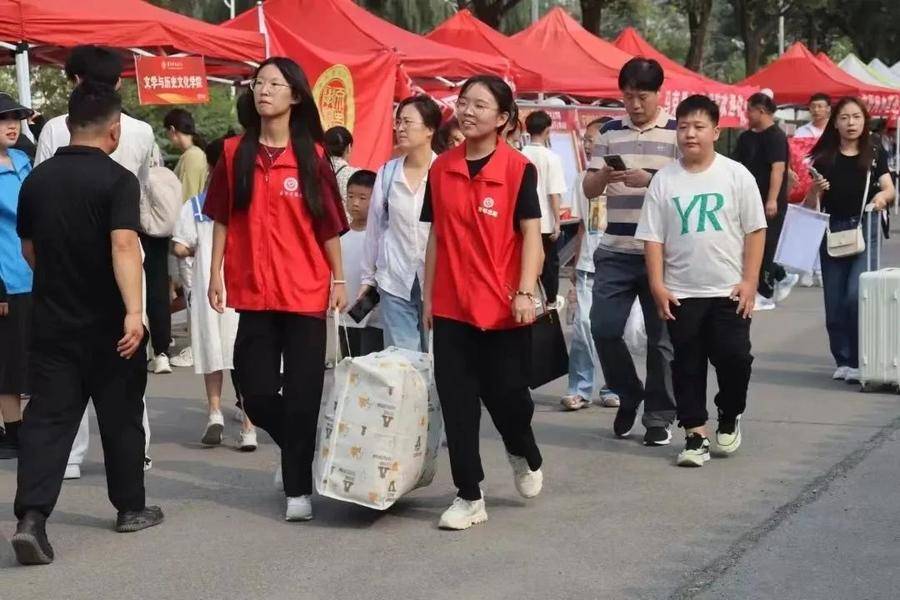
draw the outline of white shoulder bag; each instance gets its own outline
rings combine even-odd
[[[830,224],[826,234],[826,246],[829,257],[837,258],[853,256],[866,252],[866,243],[863,231],[863,218],[868,197],[871,178],[872,168],[870,167],[867,172],[866,181],[862,197],[860,215],[858,224],[855,228],[843,231],[833,232],[830,229]]]

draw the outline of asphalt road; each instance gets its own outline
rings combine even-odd
[[[536,392],[535,430],[545,458],[545,488],[541,496],[528,502],[517,496],[501,445],[487,417],[481,431],[489,521],[466,532],[439,532],[435,523],[454,495],[445,454],[431,487],[418,490],[384,513],[320,498],[314,500],[316,520],[303,524],[283,522],[283,496],[271,487],[276,455],[268,438],[255,454],[234,451],[238,425],[229,421],[226,446],[207,450],[198,446],[205,420],[202,380],[187,370],[150,378],[153,469],[147,475],[148,501],[162,505],[167,516],[164,525],[129,536],[113,533],[114,511],[107,501],[98,437],[94,436],[81,481],[67,482],[48,529],[58,560],[50,567],[19,568],[7,543],[0,540],[0,599],[180,599],[184,598],[349,599],[502,599],[679,598],[888,599],[900,597],[900,394],[862,394],[842,382],[832,382],[820,289],[798,289],[778,310],[756,315],[752,332],[756,359],[741,451],[730,459],[714,459],[701,469],[677,469],[673,463],[682,443],[680,432],[671,447],[647,449],[636,438],[617,441],[611,431],[614,409],[591,408],[574,414],[559,411],[560,380]],[[0,462],[0,537],[8,538],[14,530],[15,461]],[[886,264],[900,264],[900,243],[889,243]]]

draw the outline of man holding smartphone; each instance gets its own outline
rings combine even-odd
[[[644,257],[644,243],[634,238],[647,189],[654,174],[678,157],[675,120],[659,106],[659,92],[664,80],[663,69],[656,60],[635,57],[622,67],[618,78],[627,116],[607,122],[602,128],[583,185],[583,191],[588,198],[605,194],[607,198],[607,227],[594,254],[595,274],[591,315],[591,330],[607,385],[619,394],[620,404],[613,427],[616,436],[624,438],[631,434],[640,404],[647,400],[642,421],[646,430],[643,443],[650,446],[668,445],[671,440],[671,427],[675,414],[671,377],[672,346],[665,328],[657,313],[648,281]],[[623,338],[626,322],[636,297],[641,301],[648,338],[646,387],[638,378],[632,358]]]

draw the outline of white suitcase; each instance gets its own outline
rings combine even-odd
[[[859,287],[859,355],[862,387],[864,391],[872,390],[884,386],[893,386],[900,393],[900,268],[887,268],[880,270],[863,273],[860,278]]]

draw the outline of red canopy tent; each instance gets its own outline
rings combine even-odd
[[[578,73],[593,66],[599,65],[616,78],[622,65],[634,56],[590,33],[561,8],[557,7],[548,12],[540,21],[511,38],[534,52],[551,53],[567,64],[571,72]],[[746,117],[744,109],[747,97],[755,91],[747,86],[733,86],[709,80],[691,71],[686,73],[668,69],[662,91],[662,105],[672,114],[679,102],[690,94],[701,93],[710,95],[719,105],[722,126],[738,126],[744,124]],[[619,98],[621,94],[617,88],[606,91],[607,97]],[[657,58],[658,52],[654,50],[653,58]]]
[[[776,102],[780,104],[805,104],[813,93],[822,92],[834,97],[845,96],[858,96],[865,102],[873,116],[888,117],[900,117],[900,91],[869,85],[854,78],[836,66],[827,57],[823,59],[815,57],[802,43],[797,42],[788,51],[754,74],[744,80],[741,84],[754,85],[773,90]]]
[[[583,96],[599,96],[616,87],[616,81],[605,68],[596,68],[592,71],[574,73],[568,64],[552,55],[536,54],[476,18],[467,8],[447,19],[425,37],[429,39],[456,47],[504,57],[511,63],[511,71],[519,93],[555,92]]]
[[[284,55],[292,58],[302,65],[314,88],[325,128],[342,124],[354,133],[355,142],[351,159],[353,164],[373,168],[379,166],[389,157],[392,146],[391,129],[393,100],[409,96],[414,84],[442,87],[475,74],[486,72],[509,75],[509,62],[505,59],[444,45],[404,30],[377,17],[349,0],[268,0],[223,25],[229,29],[266,32],[269,56]],[[346,107],[336,109],[329,106],[335,103]]]
[[[142,0],[14,0],[0,0],[0,45],[14,51],[20,100],[24,104],[31,105],[29,62],[60,64],[65,60],[67,49],[80,44],[95,44],[116,48],[131,54],[168,54],[184,53],[204,56],[210,73],[231,73],[249,70],[247,63],[261,60],[264,56],[264,38],[257,33],[229,31],[217,26],[162,9]]]

